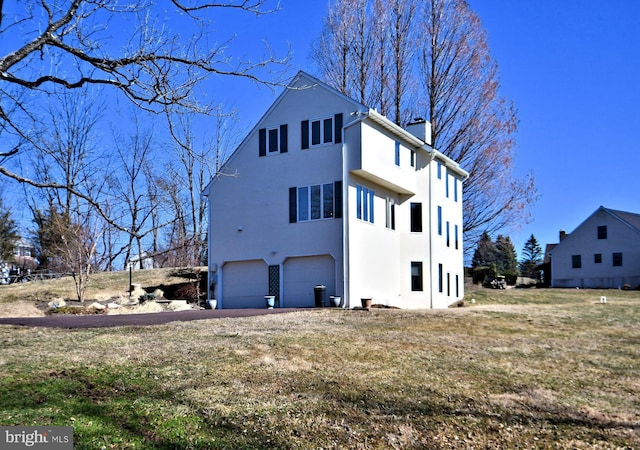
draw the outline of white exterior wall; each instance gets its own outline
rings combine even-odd
[[[219,176],[208,189],[210,211],[209,252],[211,280],[217,283],[215,295],[219,307],[234,307],[235,303],[255,307],[265,300],[260,298],[268,293],[269,266],[279,266],[279,306],[313,306],[313,285],[320,283],[327,285],[327,295],[343,296],[346,308],[359,306],[361,298],[372,297],[375,303],[406,308],[446,307],[463,296],[462,193],[461,172],[458,168],[458,202],[453,199],[453,185],[446,198],[446,167],[442,166],[443,180],[437,179],[434,152],[414,138],[364,107],[310,78],[302,76],[298,84],[306,88],[285,91],[278,99],[225,165],[225,175]],[[289,188],[335,183],[342,182],[342,217],[289,223]],[[343,143],[301,149],[301,121],[333,116],[337,113],[343,114]],[[277,128],[284,124],[288,125],[288,151],[259,156],[259,129]],[[374,223],[357,218],[357,185],[374,191]],[[422,203],[422,232],[411,232],[411,203]],[[412,290],[411,262],[422,262],[422,290]],[[437,205],[443,206],[443,223],[450,222],[450,247],[446,245],[445,224],[442,236],[437,233]],[[395,202],[395,230],[387,227],[387,198]],[[443,265],[443,292],[438,292],[438,263]],[[455,249],[454,224],[459,224],[459,248]],[[400,164],[396,166],[396,148],[399,144]],[[243,277],[248,277],[246,291],[242,285]],[[445,287],[447,273],[450,278],[450,288]],[[459,282],[456,296],[455,279],[457,275]],[[225,300],[224,292],[233,297]],[[416,165],[411,165],[411,154]]]
[[[464,294],[463,250],[462,233],[462,183],[451,171],[446,165],[436,159],[431,162],[429,172],[432,180],[431,187],[431,224],[432,268],[433,303],[432,308],[444,308],[463,298]],[[441,234],[439,228],[438,207],[441,207]],[[456,248],[455,226],[458,225],[458,248]],[[457,183],[457,202],[456,199],[454,183]],[[449,239],[447,243],[447,223],[449,228]],[[440,163],[440,179],[438,176],[438,167]],[[440,272],[439,265],[443,265]],[[449,186],[447,195],[447,182]]]
[[[372,297],[375,303],[406,308],[444,308],[463,297],[462,202],[462,182],[451,175],[449,197],[446,197],[446,166],[442,166],[443,180],[436,179],[436,163],[431,159],[432,154],[423,149],[411,149],[404,144],[400,144],[400,167],[395,164],[396,139],[366,123],[359,123],[345,131],[349,174],[348,183],[348,225],[349,297],[351,306],[357,306],[361,298]],[[373,224],[356,218],[358,184],[375,192],[374,208],[375,219]],[[411,262],[422,262],[423,286],[422,291],[413,291],[411,281]],[[422,203],[422,232],[411,232],[411,203]],[[387,197],[395,201],[395,231],[386,227]],[[443,234],[438,236],[437,221],[437,204],[443,207]],[[443,264],[443,293],[438,292],[438,264]],[[458,249],[455,249],[454,224],[459,226]],[[446,244],[446,221],[450,222],[450,246]],[[457,203],[454,199],[453,179],[458,183]],[[415,167],[411,166],[411,151],[415,151]],[[447,273],[450,281],[447,290]],[[456,291],[456,275],[458,283]]]
[[[622,222],[604,209],[599,209],[551,251],[551,261],[552,287],[609,288],[620,288],[627,284],[633,289],[640,285],[640,233],[635,229]],[[597,226],[607,226],[607,239],[598,239],[597,232]],[[613,252],[623,254],[622,266],[613,266]],[[572,268],[572,255],[581,255],[581,268]],[[594,254],[602,254],[602,263],[595,263]]]
[[[289,219],[289,188],[332,183],[342,179],[342,144],[330,144],[301,150],[301,120],[319,117],[318,111],[327,111],[327,116],[342,112],[346,122],[355,106],[337,97],[326,95],[325,90],[317,87],[292,91],[282,97],[278,107],[271,110],[237,150],[225,167],[225,175],[219,177],[212,186],[210,193],[210,268],[217,268],[219,306],[223,308],[224,263],[235,261],[264,260],[267,265],[281,265],[281,290],[284,283],[284,263],[289,258],[297,256],[330,255],[335,261],[335,286],[327,286],[327,295],[343,295],[343,260],[342,219],[324,219],[290,224]],[[275,128],[283,124],[288,124],[288,152],[258,157],[259,144],[258,128]],[[280,306],[291,306],[294,302],[285,295]],[[313,284],[308,290],[313,296]],[[265,296],[268,287],[265,279]]]

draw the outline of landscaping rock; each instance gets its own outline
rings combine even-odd
[[[49,309],[54,309],[63,307],[67,306],[67,304],[64,299],[56,299],[52,301],[51,301],[47,304]]]

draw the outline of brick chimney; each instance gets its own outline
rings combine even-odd
[[[565,230],[560,230],[559,235],[559,241],[561,242],[566,238],[567,234]]]

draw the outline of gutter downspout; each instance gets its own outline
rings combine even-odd
[[[432,164],[435,159],[436,153],[437,152],[426,150],[430,152],[428,186],[429,192],[428,202],[429,200],[429,243],[428,241],[429,249],[429,271],[430,277],[429,300],[429,305],[430,309],[433,309],[433,294],[434,290],[433,263],[433,257],[432,238],[433,234],[432,229],[433,229],[432,224],[433,213],[432,206],[433,178],[433,168]]]
[[[349,229],[348,210],[347,206],[348,202],[348,177],[346,149],[347,145],[345,141],[345,128],[344,125],[341,131],[342,135],[342,202],[343,240],[342,244],[343,248],[343,286],[344,306],[347,310],[351,308],[350,301],[350,274],[349,267],[350,269],[349,238]]]

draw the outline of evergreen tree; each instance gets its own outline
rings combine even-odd
[[[543,252],[535,236],[532,234],[530,238],[525,242],[523,249],[523,257],[519,264],[520,272],[524,276],[538,280],[540,279],[540,270],[536,268],[543,262]]]
[[[485,231],[482,235],[473,256],[472,263],[472,275],[474,283],[483,283],[487,277],[491,278],[497,276],[497,266],[496,268],[497,252],[496,245],[492,240],[488,232]]]
[[[488,278],[493,278],[497,276],[504,276],[509,284],[514,285],[519,274],[516,252],[511,240],[508,236],[499,235],[494,243],[489,234],[485,231],[482,235],[475,252],[472,261],[472,274],[474,283],[482,283]]]
[[[511,240],[508,236],[499,235],[495,243],[497,260],[496,258],[496,264],[498,275],[504,276],[506,279],[508,284],[513,285],[515,284],[519,274],[517,258],[515,249]]]
[[[15,223],[11,218],[10,211],[4,209],[1,198],[0,201],[0,261],[11,261],[13,258],[13,252],[18,236]]]

